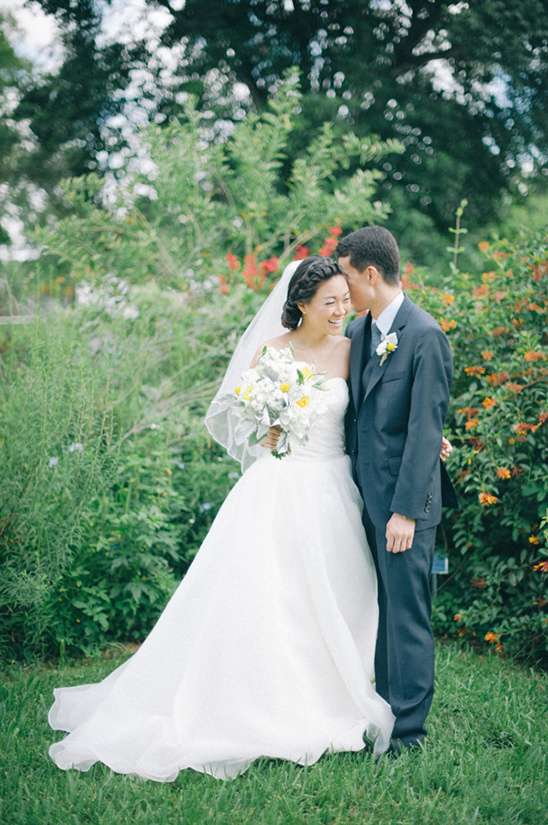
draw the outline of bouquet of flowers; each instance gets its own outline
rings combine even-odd
[[[235,388],[230,404],[239,410],[240,420],[235,433],[238,444],[247,440],[251,446],[258,444],[265,438],[270,427],[279,427],[281,432],[273,455],[280,458],[291,453],[291,441],[295,439],[302,443],[306,443],[311,425],[325,408],[324,392],[327,388],[322,373],[318,373],[309,365],[294,360],[293,347],[280,350],[270,347],[265,347],[258,359],[256,366],[243,373],[241,384]]]

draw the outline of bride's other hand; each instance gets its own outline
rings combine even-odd
[[[443,462],[448,459],[451,454],[453,450],[453,446],[447,438],[443,437],[442,440],[442,445],[441,449],[440,456]]]
[[[278,439],[282,431],[280,427],[271,427],[268,432],[267,436],[265,438],[260,445],[268,449],[273,450],[276,448]]]

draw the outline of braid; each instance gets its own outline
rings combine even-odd
[[[311,302],[320,284],[338,275],[346,276],[336,261],[320,255],[315,255],[303,260],[293,275],[288,288],[287,298],[283,308],[281,322],[284,327],[294,331],[298,326],[303,316],[297,304]]]

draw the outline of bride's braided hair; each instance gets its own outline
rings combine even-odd
[[[343,271],[337,262],[329,258],[319,255],[314,255],[303,260],[294,273],[289,284],[287,298],[283,308],[281,322],[284,327],[290,330],[294,330],[298,327],[302,317],[302,313],[298,306],[299,303],[307,303],[311,301],[321,283],[339,275],[346,277]]]

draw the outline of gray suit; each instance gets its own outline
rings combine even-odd
[[[452,374],[452,357],[447,339],[435,320],[405,297],[390,331],[397,333],[398,345],[381,367],[379,355],[369,356],[371,319],[369,314],[349,324],[347,334],[351,339],[350,376],[350,401],[346,422],[346,443],[355,478],[364,499],[364,523],[376,564],[379,584],[379,628],[375,661],[377,691],[390,703],[396,718],[394,737],[408,747],[425,736],[425,721],[433,696],[434,670],[433,636],[430,626],[431,603],[429,586],[436,528],[441,518],[442,505],[458,507],[455,492],[440,457],[443,424],[447,412]],[[387,552],[385,530],[393,512],[417,520],[412,549],[396,554]]]

